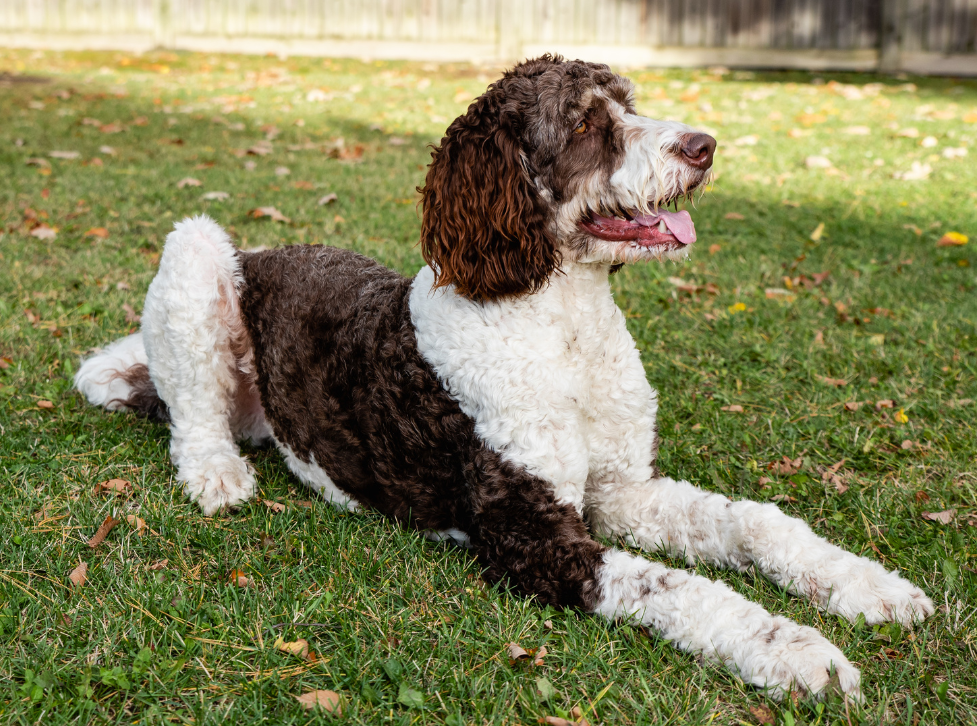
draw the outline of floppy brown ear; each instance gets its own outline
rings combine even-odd
[[[484,301],[537,291],[560,262],[559,252],[546,230],[546,208],[522,167],[519,144],[510,129],[504,127],[503,111],[490,97],[491,91],[475,101],[466,113],[450,125],[439,147],[435,148],[423,190],[423,211],[421,246],[424,259],[435,272],[436,286],[454,285],[458,293],[474,300]]]

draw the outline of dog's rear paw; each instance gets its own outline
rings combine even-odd
[[[843,585],[832,592],[827,609],[830,613],[839,614],[853,622],[857,620],[859,613],[864,614],[866,624],[894,621],[910,627],[914,622],[924,620],[936,611],[930,598],[920,589],[895,572],[889,571],[877,563],[861,559]]]
[[[744,678],[777,700],[794,691],[820,699],[834,689],[854,700],[861,700],[859,671],[851,664],[840,650],[813,628],[799,625],[785,618],[775,616],[772,626],[757,634],[751,643],[756,646],[740,670]]]
[[[210,516],[227,509],[237,507],[248,501],[256,490],[256,482],[251,468],[242,457],[230,455],[213,456],[201,463],[189,466],[181,467],[181,477],[186,482],[185,490],[190,499],[198,504],[205,515]]]

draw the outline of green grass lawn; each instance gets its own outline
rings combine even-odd
[[[226,226],[244,248],[314,242],[356,249],[410,275],[419,269],[417,194],[433,141],[499,71],[465,66],[186,55],[65,54],[0,51],[0,96],[0,576],[0,719],[5,723],[309,723],[336,717],[302,709],[295,697],[311,689],[335,690],[347,723],[528,724],[581,707],[590,723],[956,724],[977,721],[977,382],[977,82],[820,74],[633,71],[640,112],[694,123],[718,137],[717,181],[693,211],[700,240],[687,264],[628,266],[612,282],[659,397],[662,470],[733,497],[775,501],[835,543],[897,569],[925,589],[941,609],[913,631],[856,625],[828,616],[755,576],[697,567],[763,605],[822,631],[862,670],[865,704],[771,702],[718,666],[706,665],[635,628],[548,609],[485,585],[472,558],[369,514],[343,514],[311,499],[272,450],[252,450],[261,498],[234,515],[205,519],[174,484],[166,427],[89,407],[69,384],[83,354],[132,330],[167,233],[182,216],[205,211]],[[540,666],[508,662],[508,642],[549,651]],[[276,638],[306,640],[314,656],[303,658],[274,648]],[[86,544],[108,515],[122,521],[95,549]],[[97,492],[97,484],[117,477],[132,486],[118,496]],[[86,561],[88,582],[76,588],[67,575]],[[971,237],[969,245],[939,244],[951,231]],[[250,212],[274,206],[288,222]]]

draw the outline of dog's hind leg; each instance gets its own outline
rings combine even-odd
[[[241,283],[239,258],[226,233],[213,221],[203,216],[179,222],[166,240],[158,274],[149,288],[141,322],[151,378],[159,395],[168,407],[171,424],[171,456],[187,493],[207,515],[242,504],[252,496],[256,486],[253,472],[235,444],[235,434],[261,440],[267,429],[249,374],[250,344],[240,311],[238,289]]]
[[[858,698],[860,674],[839,650],[814,629],[771,614],[725,585],[682,570],[675,570],[622,551],[607,548],[591,539],[582,520],[570,504],[558,505],[552,497],[540,493],[547,485],[530,477],[510,485],[494,485],[473,493],[474,530],[471,541],[488,581],[507,581],[524,594],[536,596],[543,604],[580,607],[613,621],[621,619],[647,626],[677,647],[732,669],[747,682],[769,690],[774,698],[796,689],[819,695],[828,685],[834,672],[843,691]]]
[[[908,625],[934,613],[933,603],[919,588],[878,563],[846,551],[817,536],[804,521],[787,516],[774,504],[730,500],[724,496],[699,489],[688,483],[663,477],[642,484],[608,480],[589,489],[587,517],[600,534],[622,537],[648,551],[662,549],[675,556],[684,556],[690,564],[698,558],[713,564],[741,570],[753,565],[769,579],[793,593],[810,599],[830,613],[839,614],[854,622],[862,612],[869,624],[893,620]]]

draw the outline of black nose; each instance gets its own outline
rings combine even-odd
[[[699,169],[709,169],[712,165],[717,141],[708,134],[698,133],[684,135],[681,144],[681,151],[688,164]]]

